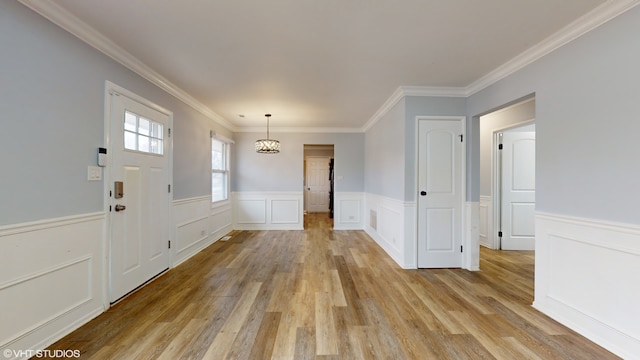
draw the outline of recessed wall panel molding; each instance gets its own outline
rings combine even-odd
[[[536,261],[535,296],[534,307],[593,341],[624,358],[635,358],[640,352],[640,311],[638,307],[640,303],[640,292],[636,275],[640,273],[640,226],[538,212],[536,216]]]
[[[211,196],[205,196],[173,201],[174,227],[173,243],[172,250],[172,267],[176,266],[196,254],[203,249],[217,241],[232,230],[232,210],[230,201],[215,203],[211,203]]]
[[[303,202],[303,192],[237,192],[232,195],[233,207],[233,228],[239,230],[302,230],[304,225]]]
[[[358,192],[336,192],[334,196],[334,228],[337,230],[362,230],[364,227],[364,193]]]
[[[58,339],[104,311],[105,306],[103,297],[104,281],[104,262],[103,231],[105,223],[105,213],[91,213],[0,227],[0,302],[3,314],[0,329],[0,352],[9,349],[43,349]]]

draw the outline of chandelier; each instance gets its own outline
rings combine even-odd
[[[269,138],[269,120],[272,114],[264,114],[267,119],[267,135],[265,139],[256,140],[255,145],[256,152],[259,153],[272,154],[280,152],[280,142],[277,140]]]

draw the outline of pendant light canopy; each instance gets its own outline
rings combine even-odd
[[[256,140],[255,145],[256,152],[260,153],[271,154],[280,153],[280,142],[277,140],[269,138],[269,120],[272,114],[264,114],[267,119],[267,135],[265,139]]]

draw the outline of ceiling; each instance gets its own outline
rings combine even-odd
[[[399,86],[466,89],[476,87],[493,72],[550,37],[597,7],[599,13],[607,4],[618,1],[588,0],[401,0],[155,0],[52,0],[58,5],[112,42],[166,80],[171,88],[184,92],[197,104],[234,131],[260,130],[265,124],[264,113],[272,113],[271,129],[329,128],[346,131],[363,128]],[[20,0],[28,5],[48,1]]]

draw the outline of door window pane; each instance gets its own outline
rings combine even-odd
[[[125,149],[130,150],[161,155],[163,154],[164,128],[163,124],[158,123],[140,116],[127,110],[124,117],[124,143]]]

